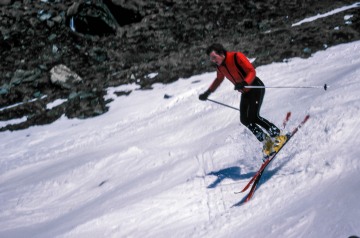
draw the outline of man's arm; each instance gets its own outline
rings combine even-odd
[[[240,53],[242,52],[237,52],[236,54],[236,58],[237,62],[241,68],[245,71],[244,80],[248,85],[251,85],[253,82],[256,76],[256,72],[254,67],[244,54]]]
[[[213,92],[214,92],[223,81],[224,80],[224,76],[218,69],[217,71],[217,76],[209,88],[210,91]]]

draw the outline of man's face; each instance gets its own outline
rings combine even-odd
[[[221,55],[218,54],[214,51],[213,51],[209,54],[210,60],[210,61],[214,63],[219,66],[220,66],[225,58],[225,56],[221,54]]]

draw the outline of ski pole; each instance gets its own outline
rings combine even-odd
[[[266,86],[245,86],[245,88],[250,88],[248,89],[255,88],[253,89],[260,88],[323,88],[325,91],[330,87],[326,84],[323,85],[325,86],[276,86],[272,87]]]
[[[209,99],[206,100],[213,102],[214,103],[216,103],[223,106],[230,108],[235,110],[240,111],[240,109],[236,108],[226,104],[213,100]]]

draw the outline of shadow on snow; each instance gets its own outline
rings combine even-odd
[[[225,179],[230,179],[234,181],[236,181],[244,179],[251,179],[257,172],[258,171],[248,173],[246,174],[241,174],[241,170],[239,166],[235,166],[215,171],[213,171],[207,174],[207,176],[212,175],[217,177],[215,181],[206,187],[209,189],[215,188]],[[257,186],[256,190],[268,181],[280,170],[291,160],[289,159],[283,159],[283,162],[280,164],[275,168],[271,170],[266,169],[263,174]],[[245,196],[242,200],[232,206],[238,206],[243,205],[245,201],[247,196]]]
[[[231,167],[219,170],[220,171],[214,171],[207,174],[208,175],[212,175],[217,177],[217,178],[214,182],[207,186],[207,188],[214,188],[218,186],[224,179],[230,179],[234,181],[240,180],[242,179],[246,179],[250,178],[255,175],[256,172],[253,172],[245,174],[243,174],[242,176],[240,167],[234,166],[235,167]]]

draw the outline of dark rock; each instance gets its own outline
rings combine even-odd
[[[129,94],[133,91],[115,91],[114,94],[118,96],[126,96],[131,95]]]
[[[26,116],[28,120],[17,125],[10,125],[0,130],[14,130],[52,122],[61,116],[84,118],[101,115],[108,110],[104,96],[106,88],[132,83],[138,84],[141,89],[151,89],[154,83],[168,83],[197,74],[215,70],[209,62],[204,49],[213,42],[220,42],[229,50],[241,50],[250,58],[256,58],[255,66],[284,61],[293,57],[308,57],[315,52],[335,45],[360,39],[360,15],[359,8],[350,9],[315,21],[292,27],[292,24],[311,16],[324,13],[357,2],[348,0],[311,1],[295,0],[288,1],[270,0],[255,2],[251,0],[240,1],[222,0],[204,1],[166,0],[162,1],[142,0],[128,1],[124,0],[62,1],[0,1],[0,56],[1,60],[0,75],[0,108],[11,105],[15,106],[1,111],[0,120],[8,120]],[[58,65],[65,65],[83,80],[60,85],[51,82],[51,69]],[[59,98],[68,98],[67,102],[48,110],[45,104]],[[74,32],[70,27],[71,18],[76,27]],[[344,15],[353,15],[350,19],[344,19]],[[117,91],[117,95],[129,95]],[[148,76],[155,73],[155,77]]]
[[[22,83],[26,83],[35,81],[36,79],[40,77],[41,71],[42,70],[37,69],[31,70],[27,70],[17,69],[14,74],[10,82],[10,84],[11,86],[16,85],[18,85]]]
[[[11,4],[13,2],[10,0],[0,0],[0,6],[3,6]]]
[[[164,97],[164,99],[168,99],[172,97],[171,95],[165,94]]]
[[[105,106],[104,99],[102,94],[96,94],[89,92],[80,92],[76,94],[75,94],[70,98],[69,99],[68,104],[66,108],[65,115],[69,118],[78,118],[83,119],[100,115],[104,113],[109,109]]]
[[[119,26],[117,22],[105,4],[100,1],[95,3],[91,4],[85,2],[83,3],[75,3],[69,8],[66,22],[72,31],[77,32],[81,34],[88,34],[92,35],[105,36],[111,34],[115,34],[116,30]]]

